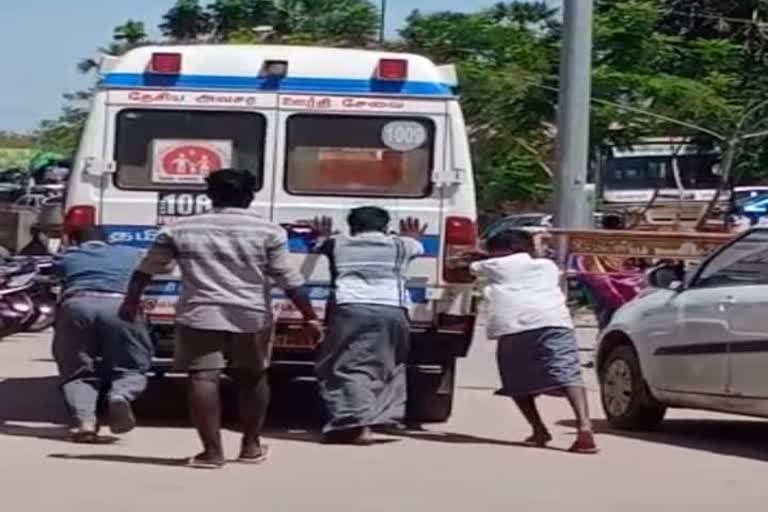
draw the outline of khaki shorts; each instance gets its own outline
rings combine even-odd
[[[257,333],[236,333],[221,331],[203,330],[177,324],[176,331],[176,340],[174,356],[174,367],[180,371],[199,371],[222,370],[228,367],[247,370],[257,373],[265,371],[270,365],[272,342],[272,329],[268,328]]]

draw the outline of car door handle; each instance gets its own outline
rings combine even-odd
[[[719,304],[724,305],[732,305],[737,303],[737,302],[736,298],[732,296],[729,296],[724,298],[719,301]]]

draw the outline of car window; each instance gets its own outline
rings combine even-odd
[[[147,190],[203,190],[205,186],[204,179],[209,172],[222,168],[232,167],[250,170],[259,178],[257,188],[261,189],[266,120],[261,114],[249,112],[162,110],[129,109],[121,111],[118,116],[115,149],[117,168],[115,179],[117,186],[124,189]]]
[[[732,244],[709,260],[695,279],[693,287],[709,287],[768,284],[768,230],[758,230],[750,233]]]
[[[295,115],[288,119],[287,130],[285,187],[289,193],[306,195],[379,196],[415,198],[428,196],[430,192],[434,150],[435,126],[431,120],[422,118],[376,117],[324,115]]]

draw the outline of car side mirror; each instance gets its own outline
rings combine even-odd
[[[676,291],[682,290],[684,283],[684,277],[682,269],[677,265],[663,265],[650,270],[647,275],[646,279],[649,285],[654,288],[666,289]]]

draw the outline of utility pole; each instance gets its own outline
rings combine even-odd
[[[380,26],[379,31],[379,42],[382,47],[385,41],[386,25],[387,0],[381,0]]]
[[[562,42],[557,127],[557,174],[555,184],[556,209],[555,214],[555,227],[567,229],[582,229],[592,227],[592,208],[588,205],[585,188],[589,155],[589,139],[591,84],[593,0],[563,0],[563,38]]]

